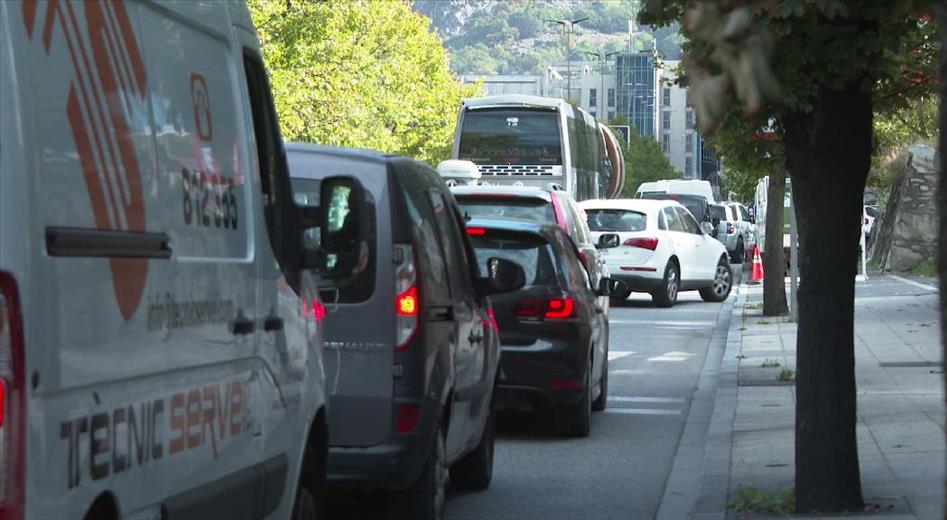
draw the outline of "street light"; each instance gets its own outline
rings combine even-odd
[[[585,54],[598,57],[601,63],[600,76],[600,86],[599,98],[603,99],[599,113],[603,117],[606,113],[605,103],[604,99],[605,95],[604,77],[608,57],[621,53],[618,51],[610,52],[603,55],[598,52],[583,51]]]
[[[589,19],[589,17],[569,21],[565,20],[560,20],[546,19],[546,23],[555,23],[561,26],[566,37],[567,70],[567,98],[571,98],[571,80],[572,76],[571,71],[571,36],[575,29],[575,25]]]

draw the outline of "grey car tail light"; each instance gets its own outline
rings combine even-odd
[[[23,328],[21,309],[15,280],[8,273],[0,272],[0,520],[21,519],[23,514],[24,440],[25,421],[24,404],[24,361]]]
[[[394,248],[396,263],[395,271],[396,295],[395,303],[396,313],[396,351],[406,351],[419,330],[420,298],[417,280],[417,273],[414,248],[408,244],[395,244]]]

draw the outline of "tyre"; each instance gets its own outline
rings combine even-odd
[[[292,520],[317,520],[322,518],[318,511],[319,509],[315,498],[311,490],[307,486],[299,485],[297,491],[292,513]]]
[[[495,419],[494,412],[491,407],[486,420],[480,441],[476,448],[451,467],[450,472],[451,483],[461,488],[470,490],[481,491],[489,487],[492,477],[495,437]]]
[[[729,263],[723,258],[721,258],[716,268],[714,280],[712,286],[701,288],[699,291],[701,297],[704,301],[713,302],[722,302],[727,298],[732,288],[732,273]]]
[[[392,518],[407,520],[440,520],[444,518],[448,472],[446,464],[446,431],[442,425],[438,430],[433,448],[423,471],[421,475],[415,483],[407,489],[392,493],[389,508]]]
[[[742,237],[739,237],[737,245],[735,251],[731,257],[731,261],[736,264],[741,264],[745,261],[746,251],[745,246]]]
[[[607,348],[606,350],[606,356],[603,362],[603,371],[600,384],[601,392],[599,396],[592,402],[592,411],[604,411],[607,406],[608,380],[608,367]]]
[[[591,426],[591,410],[592,406],[591,397],[591,362],[589,362],[585,381],[584,390],[581,398],[577,404],[563,407],[557,411],[557,427],[560,434],[573,437],[586,437],[589,435]]]
[[[655,291],[651,293],[655,306],[665,308],[672,307],[676,302],[680,285],[680,277],[677,266],[673,261],[669,261],[666,267],[663,279],[661,284]]]

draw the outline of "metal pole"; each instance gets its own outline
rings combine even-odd
[[[797,297],[799,268],[798,267],[798,233],[794,205],[791,195],[790,197],[790,289],[790,318],[792,322],[798,322],[798,302]]]
[[[566,101],[571,103],[571,96],[572,92],[571,87],[571,81],[572,77],[571,72],[571,35],[572,29],[575,26],[573,25],[569,27],[563,26],[566,32],[566,36],[567,64],[567,92]]]

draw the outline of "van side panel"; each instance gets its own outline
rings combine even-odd
[[[242,46],[235,45],[226,3],[192,2],[169,4],[110,1],[0,3],[0,82],[2,106],[0,268],[15,275],[23,300],[29,386],[26,518],[81,517],[99,493],[112,492],[123,515],[159,516],[163,503],[170,518],[215,503],[226,506],[225,496],[241,496],[256,504],[227,517],[257,517],[277,510],[276,516],[289,516],[304,439],[321,395],[322,373],[319,350],[308,348],[319,335],[298,298],[276,271],[261,273],[260,264],[275,265],[259,210],[260,190],[246,119]]]

